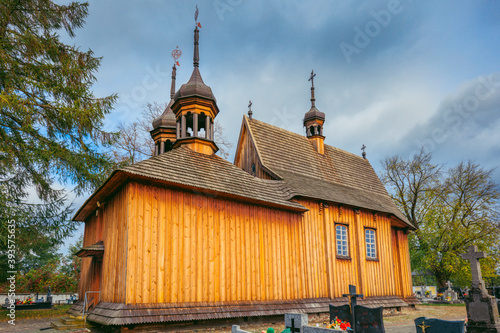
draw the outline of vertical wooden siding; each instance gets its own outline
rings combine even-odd
[[[127,185],[129,214],[126,303],[226,301],[312,298],[328,296],[326,285],[327,281],[324,254],[323,224],[311,218],[304,220],[301,215],[187,192],[178,191],[132,182]]]
[[[259,159],[255,146],[248,134],[248,130],[246,126],[242,126],[242,131],[240,135],[240,140],[239,145],[236,150],[238,154],[235,160],[235,165],[244,170],[250,174],[262,179],[273,179],[267,172],[263,170],[261,162]],[[252,169],[252,164],[256,165],[255,166],[255,173]]]
[[[312,254],[319,257],[320,261],[326,263],[325,267],[321,266],[314,270],[322,273],[325,269],[325,274],[321,274],[326,280],[326,289],[330,298],[340,297],[348,292],[348,285],[352,284],[358,286],[358,292],[363,293],[366,297],[396,295],[403,297],[410,296],[412,291],[411,282],[407,236],[402,230],[395,231],[391,226],[390,218],[381,214],[375,215],[369,212],[331,205],[323,206],[319,203],[314,201],[301,200],[298,202],[310,210],[303,215],[305,223],[312,226],[314,230],[310,235],[304,235],[309,242],[304,249],[309,257],[311,253],[310,249],[316,242],[321,250]],[[348,232],[348,242],[349,258],[338,257],[336,251],[336,239],[335,228],[336,224],[346,225]],[[365,228],[372,228],[376,230],[377,260],[366,260]],[[325,286],[320,284],[321,289]]]
[[[358,291],[368,296],[398,295],[405,298],[412,293],[407,235],[403,230],[392,228],[388,217],[365,212],[356,213],[353,209],[339,207],[335,205],[323,207],[316,201],[299,200],[309,211],[302,215],[196,194],[134,183],[130,183],[116,194],[100,212],[99,217],[91,216],[85,224],[84,247],[103,239],[105,247],[102,274],[101,297],[103,301],[135,303],[226,301],[312,298],[321,297],[340,297],[347,292],[349,284],[358,285]],[[79,294],[82,299],[85,291],[96,289],[95,274],[101,274],[90,258],[83,258]],[[349,259],[338,258],[336,254],[335,228],[336,222],[348,226]],[[364,239],[364,227],[375,228],[377,237],[377,261],[367,260]]]
[[[122,188],[106,203],[102,213],[104,222],[103,227],[103,241],[105,249],[103,259],[103,264],[101,286],[101,300],[108,302],[125,302],[125,293],[126,251],[126,245],[127,201],[126,191]]]
[[[95,287],[96,273],[98,273],[91,257],[82,258],[81,265],[81,269],[79,285],[79,300],[83,301],[85,292],[88,291],[93,291]],[[94,214],[92,214],[85,223],[83,246],[88,246],[102,240],[102,231],[103,221],[102,216],[97,216]]]
[[[84,235],[84,246],[88,246],[102,240],[105,248],[102,263],[90,257],[82,258],[81,274],[79,286],[79,299],[83,300],[85,291],[101,291],[101,300],[109,302],[125,302],[125,297],[126,241],[126,200],[127,198],[123,189],[115,194],[99,211],[98,217],[94,214],[86,221]]]
[[[393,228],[392,231],[392,238],[394,262],[394,268],[396,280],[399,288],[396,290],[397,294],[406,297],[413,295],[412,283],[410,271],[411,271],[409,252],[408,234],[401,229]]]

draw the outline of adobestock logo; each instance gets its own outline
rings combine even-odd
[[[357,26],[353,29],[355,33],[352,43],[349,43],[342,41],[339,46],[347,62],[351,63],[352,59],[351,58],[354,54],[358,54],[370,44],[372,40],[380,34],[383,28],[386,28],[391,23],[393,16],[402,12],[403,8],[399,0],[390,0],[387,4],[387,8],[379,10],[380,11],[371,10],[370,13],[373,18],[365,24],[363,29]]]

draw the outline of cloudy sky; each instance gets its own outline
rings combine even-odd
[[[188,80],[192,70],[194,15],[195,5],[199,4],[200,40],[200,70],[205,83],[210,86],[217,99],[220,112],[217,118],[233,147],[231,154],[232,161],[243,114],[247,112],[248,101],[252,99],[254,118],[303,134],[302,117],[310,108],[310,83],[308,79],[313,68],[315,73],[316,106],[326,114],[325,130],[326,143],[356,154],[361,154],[360,147],[365,144],[368,159],[378,172],[382,158],[395,154],[409,156],[423,146],[434,154],[435,161],[451,166],[462,160],[472,159],[487,168],[496,168],[500,163],[500,2],[488,0],[466,1],[368,1],[320,0],[310,1],[212,0],[206,1],[174,0],[103,0],[91,1],[86,24],[69,43],[94,51],[102,60],[94,90],[97,97],[117,93],[120,99],[106,121],[106,129],[115,129],[118,122],[127,122],[139,117],[141,110],[147,102],[168,102],[170,86],[171,53],[177,46],[182,52],[177,77],[177,88]],[[75,205],[79,207],[85,198],[76,198]],[[500,184],[500,170],[495,170],[495,178]]]

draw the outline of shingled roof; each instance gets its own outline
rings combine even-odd
[[[284,185],[283,181],[266,180],[253,177],[230,162],[216,155],[207,155],[196,152],[183,146],[177,148],[162,154],[123,168],[116,170],[108,179],[85,203],[75,215],[74,220],[83,221],[95,207],[95,202],[108,195],[128,178],[148,178],[164,184],[185,188],[197,193],[215,196],[220,195],[243,200],[247,202],[281,208],[283,209],[302,212],[308,209],[293,201],[289,201],[286,193],[282,191]]]
[[[325,144],[325,155],[318,154],[312,144],[306,137],[254,119],[244,116],[244,121],[250,128],[250,132],[263,166],[284,181],[288,189],[288,197],[292,198],[296,196],[318,199],[392,214],[411,227],[414,227],[399,210],[390,197],[368,160],[334,147]]]

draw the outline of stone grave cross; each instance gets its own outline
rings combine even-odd
[[[458,298],[457,293],[450,287],[452,287],[452,283],[449,281],[448,280],[446,284],[448,288],[447,289],[444,293],[444,296],[447,300],[449,296],[450,297],[450,301],[456,301]]]
[[[486,252],[478,252],[477,246],[473,245],[469,247],[468,253],[462,254],[462,258],[470,261],[472,277],[472,286],[468,295],[465,299],[468,319],[467,328],[467,333],[500,333],[500,321],[498,309],[495,298],[487,293],[482,278],[480,264],[478,259],[487,257]]]
[[[478,252],[477,245],[471,245],[468,252],[469,253],[461,254],[462,259],[468,260],[470,261],[472,278],[472,288],[484,289],[484,283],[482,279],[480,264],[478,259],[487,257],[487,254],[484,252]]]

